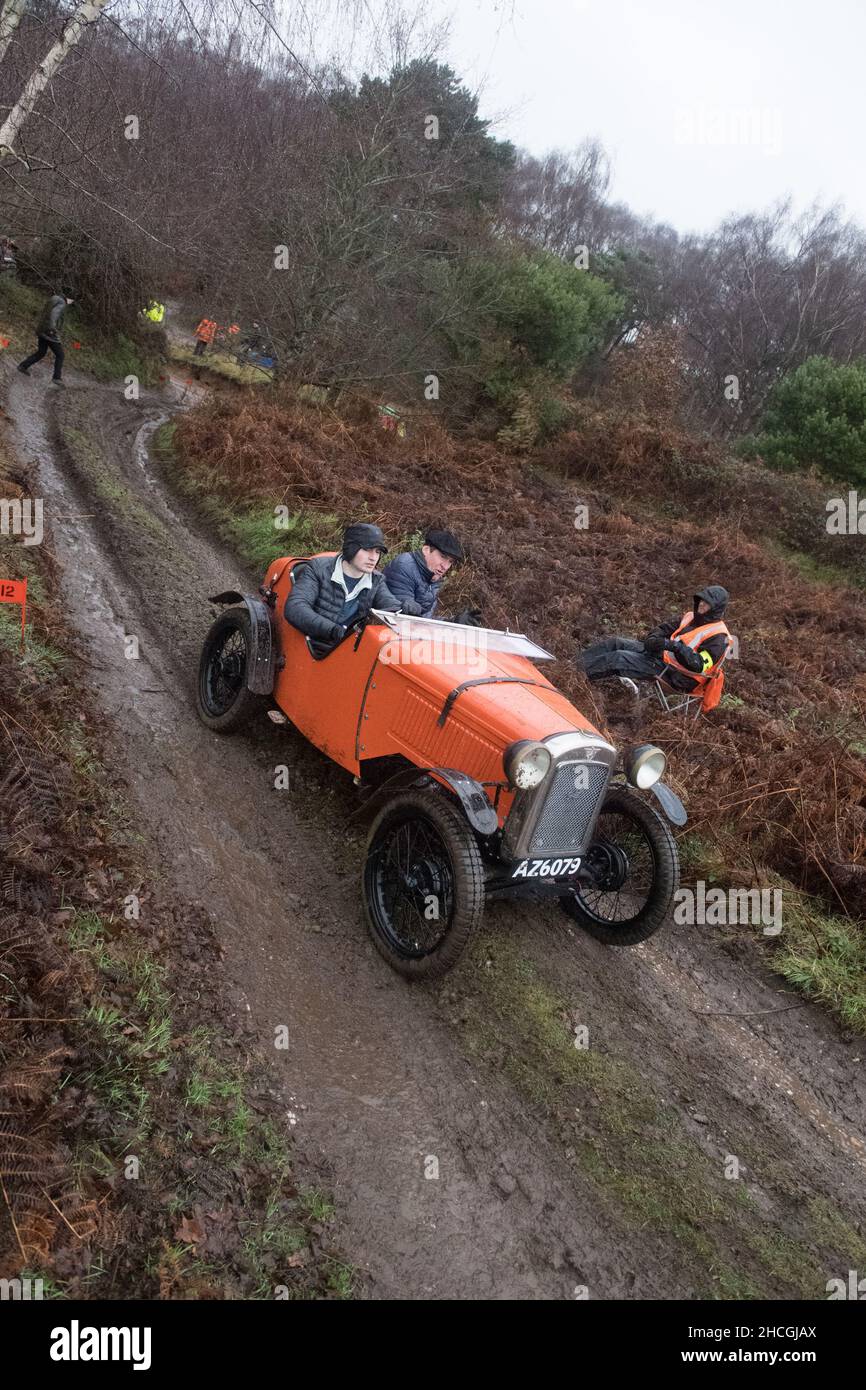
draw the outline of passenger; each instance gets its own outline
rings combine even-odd
[[[453,532],[430,528],[420,549],[398,555],[385,567],[384,576],[391,592],[397,599],[413,601],[421,607],[420,617],[432,618],[436,611],[442,584],[454,564],[462,564],[465,559],[464,549]],[[481,610],[476,608],[465,608],[452,620],[456,623],[477,626],[481,624]]]
[[[376,571],[381,555],[388,552],[383,533],[377,525],[356,522],[345,529],[341,554],[330,553],[304,562],[294,570],[291,590],[284,606],[284,615],[287,621],[311,639],[311,647],[316,656],[326,656],[346,635],[349,628],[365,618],[372,608],[420,616],[420,605],[409,598],[399,599],[391,592],[383,574]]]
[[[593,681],[622,676],[640,680],[663,677],[667,684],[679,691],[692,692],[698,690],[716,673],[734,644],[723,618],[729,599],[728,591],[720,585],[710,585],[695,594],[693,609],[652,629],[643,640],[615,637],[603,639],[586,648],[577,658],[577,666]]]

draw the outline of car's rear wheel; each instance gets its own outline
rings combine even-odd
[[[249,613],[246,608],[232,608],[221,614],[212,625],[204,641],[200,660],[197,687],[197,708],[199,716],[208,727],[222,733],[232,732],[246,719],[257,697],[250,692],[246,683],[247,669],[251,647],[251,629]]]
[[[585,856],[585,864],[594,870],[595,883],[582,883],[559,902],[563,910],[596,939],[610,945],[632,945],[647,939],[663,924],[670,912],[679,880],[678,856],[675,841],[666,821],[650,805],[628,788],[618,788],[607,797],[598,819],[594,839]]]
[[[439,792],[424,790],[399,794],[379,813],[371,828],[363,874],[363,895],[368,926],[377,949],[394,969],[408,979],[434,978],[454,967],[482,916],[485,894],[483,865],[475,836],[460,812]]]

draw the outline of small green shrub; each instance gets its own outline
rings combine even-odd
[[[866,359],[843,364],[823,357],[813,357],[782,379],[774,389],[757,438],[740,444],[760,454],[771,466],[787,471],[817,467],[832,477],[855,484],[866,482]]]

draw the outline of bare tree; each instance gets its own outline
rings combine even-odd
[[[866,353],[866,237],[857,226],[844,220],[838,209],[814,207],[801,217],[794,217],[788,204],[781,204],[767,212],[727,220],[709,237],[686,239],[674,267],[670,287],[674,320],[682,330],[690,398],[699,415],[714,431],[727,435],[753,428],[763,412],[770,392],[780,377],[814,355],[829,355],[843,362]]]
[[[594,250],[602,249],[596,236],[599,214],[603,208],[611,174],[609,158],[597,140],[585,140],[573,153],[552,152],[542,159],[524,154],[519,159],[505,191],[501,211],[502,227],[509,233],[565,258],[573,256],[578,246],[592,244]]]
[[[16,156],[14,147],[20,132],[39,99],[70,52],[80,41],[87,27],[98,19],[111,0],[84,0],[65,27],[61,37],[31,73],[19,97],[0,128],[0,160]],[[19,0],[11,0],[10,24],[14,17],[13,30],[20,21],[23,6]],[[0,18],[0,41],[7,30],[10,38],[12,33]],[[8,36],[0,56],[8,44]]]

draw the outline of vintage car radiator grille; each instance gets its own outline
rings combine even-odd
[[[610,770],[606,763],[582,763],[569,762],[558,766],[546,797],[543,810],[532,835],[530,852],[540,853],[549,850],[578,849],[583,845],[588,828],[606,788]],[[585,777],[585,786],[576,787],[576,772],[578,768]]]

